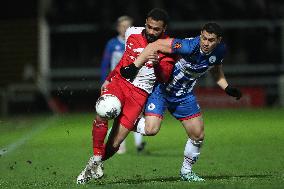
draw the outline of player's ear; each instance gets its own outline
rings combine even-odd
[[[167,25],[165,25],[163,30],[164,34],[167,28]]]

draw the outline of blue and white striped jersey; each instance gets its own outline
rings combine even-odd
[[[218,44],[216,48],[211,52],[207,54],[203,53],[200,49],[200,35],[198,37],[186,39],[174,39],[172,45],[172,53],[181,55],[181,58],[176,62],[174,67],[172,76],[169,82],[164,87],[170,96],[182,96],[191,92],[198,78],[205,74],[208,70],[214,66],[222,63],[226,50],[225,44],[223,43]]]

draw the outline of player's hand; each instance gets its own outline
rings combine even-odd
[[[155,65],[159,63],[159,57],[157,53],[155,52],[151,54],[148,56],[148,61],[153,63],[153,65]]]
[[[225,91],[229,96],[236,97],[236,100],[239,100],[242,96],[242,92],[237,88],[232,87],[228,85],[225,89]]]
[[[101,93],[105,88],[110,82],[107,80],[105,80],[101,87]]]
[[[147,46],[147,48],[146,46],[142,52],[141,52],[137,58],[133,63],[135,64],[135,66],[139,68],[147,62],[150,60],[148,59],[153,59],[153,57],[154,59],[153,54],[155,54],[154,50],[153,50]]]

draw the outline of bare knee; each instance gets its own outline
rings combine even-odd
[[[145,128],[145,132],[147,136],[154,136],[159,132],[160,128],[160,126],[154,125],[146,125]]]
[[[205,135],[204,131],[200,131],[202,132],[198,132],[190,134],[190,138],[193,140],[198,141],[203,141],[205,137]]]
[[[145,121],[145,132],[147,136],[154,136],[159,132],[161,125],[161,123],[162,119],[158,117],[154,116],[146,116]]]
[[[182,122],[185,129],[188,135],[192,140],[196,141],[200,141],[204,140],[205,135],[204,130],[204,124],[201,116],[187,120],[185,120]]]

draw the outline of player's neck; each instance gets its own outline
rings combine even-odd
[[[200,53],[203,55],[207,55],[211,54],[213,50],[209,52],[206,53],[202,51],[201,47],[200,49]]]

